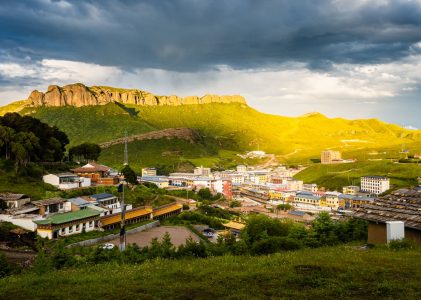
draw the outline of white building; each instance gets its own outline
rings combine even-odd
[[[380,176],[365,176],[361,177],[361,191],[366,192],[377,195],[381,194],[390,189],[390,179],[386,177]]]
[[[358,186],[344,186],[343,189],[343,194],[354,195],[355,195],[360,191],[360,187]]]
[[[237,172],[239,173],[243,173],[247,172],[247,166],[245,165],[238,165],[236,168]]]
[[[317,192],[318,190],[317,184],[303,184],[303,190],[306,191],[313,192]]]
[[[152,177],[157,176],[157,172],[156,168],[142,168],[142,173],[141,171],[142,177]]]
[[[197,167],[194,169],[194,173],[193,174],[197,176],[210,176],[211,174],[211,169],[209,168],[204,168],[202,165],[201,167]]]
[[[62,190],[72,189],[77,188],[83,187],[87,187],[91,186],[91,179],[89,178],[80,177],[74,174],[70,173],[61,173],[59,174],[48,174],[43,176],[43,180],[44,182],[52,185]]]

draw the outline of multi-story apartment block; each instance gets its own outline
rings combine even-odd
[[[318,190],[317,184],[303,184],[303,190],[306,191],[313,192],[317,192]]]
[[[247,166],[245,165],[238,165],[236,168],[237,172],[239,173],[243,173],[247,172]]]
[[[209,168],[205,168],[202,166],[200,167],[196,167],[194,170],[194,175],[199,176],[210,176],[211,174],[211,169]]]
[[[329,150],[325,150],[321,152],[321,163],[324,164],[329,164],[338,163],[342,162],[341,153],[338,151]]]
[[[343,189],[343,194],[354,195],[355,195],[360,191],[360,187],[358,186],[344,186]]]
[[[157,172],[156,168],[142,168],[142,177],[153,177],[157,176]]]
[[[361,191],[366,192],[373,194],[378,195],[390,189],[390,179],[386,177],[380,176],[365,176],[361,177]]]

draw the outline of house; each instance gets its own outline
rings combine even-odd
[[[89,196],[89,200],[95,203],[106,208],[110,209],[112,214],[121,212],[121,208],[119,200],[117,197],[111,194],[107,193],[99,193],[101,194],[96,194]]]
[[[83,187],[88,187],[92,184],[89,178],[82,178],[74,174],[70,173],[60,173],[58,174],[48,174],[43,176],[43,180],[44,182],[52,185],[62,190],[73,189]]]
[[[390,228],[394,227],[391,225],[397,225],[389,222],[398,221],[403,222],[404,230],[404,237],[414,241],[419,244],[421,244],[421,191],[414,189],[401,189],[390,193],[392,194],[380,197],[373,202],[356,209],[353,216],[368,221],[368,244],[382,244],[388,242],[388,233],[390,236]]]
[[[237,165],[236,170],[238,173],[243,173],[247,172],[247,166],[245,165]]]
[[[167,176],[141,176],[143,177],[138,177],[138,181],[142,183],[142,182],[151,183],[155,184],[157,187],[162,188],[167,188],[169,185],[169,180]]]
[[[80,197],[75,197],[77,198],[71,198],[67,200],[71,205],[71,211],[83,210],[90,206],[93,206],[91,202],[87,201],[87,200]]]
[[[325,150],[321,152],[321,163],[324,164],[329,164],[340,163],[342,162],[341,153],[338,151],[329,150]]]
[[[294,198],[294,202],[296,203],[309,204],[316,206],[320,206],[322,197],[311,194],[313,193],[307,192],[298,192]]]
[[[53,239],[74,234],[91,231],[95,230],[95,223],[98,222],[100,213],[98,211],[88,208],[72,212],[63,213],[59,213],[51,215],[44,219],[33,221],[37,226],[36,230],[38,235],[44,238]]]
[[[144,177],[153,177],[157,176],[157,172],[156,168],[142,168],[141,172],[141,176]]]
[[[117,176],[111,176],[112,171],[109,167],[92,162],[91,162],[81,167],[72,170],[73,173],[81,177],[90,179],[94,183],[100,185],[113,185],[118,184],[119,180]]]
[[[55,197],[53,198],[35,201],[32,201],[31,204],[38,208],[38,214],[42,216],[54,213],[58,213],[69,212],[71,211],[71,203],[67,202],[67,200],[59,197]]]
[[[355,195],[360,192],[360,187],[358,186],[354,186],[350,185],[352,186],[344,186],[342,190],[343,195],[344,194],[351,195]]]
[[[316,192],[318,191],[318,187],[317,184],[303,184],[302,189],[304,190],[302,191]]]
[[[362,177],[361,178],[361,190],[362,192],[366,192],[377,195],[381,194],[390,189],[390,182],[389,178],[381,176],[364,176]]]
[[[30,197],[24,194],[4,193],[0,193],[0,202],[4,202],[4,206],[0,204],[0,209],[1,211],[2,207],[9,209],[16,209],[21,207],[30,202]]]
[[[241,230],[243,230],[245,226],[245,224],[233,221],[229,221],[228,223],[223,224],[224,227],[229,230],[231,234],[238,236],[241,232]]]
[[[194,175],[200,176],[204,176],[206,177],[211,175],[211,169],[209,168],[205,168],[202,166],[200,167],[196,167],[194,170]]]
[[[178,214],[183,211],[182,210],[182,204],[178,203],[169,203],[171,204],[164,205],[153,209],[153,219],[158,220],[173,216]]]

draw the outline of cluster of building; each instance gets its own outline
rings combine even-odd
[[[116,185],[119,181],[119,177],[117,172],[109,167],[92,162],[91,162],[83,166],[71,170],[72,172],[49,174],[43,176],[43,181],[56,187],[62,190],[74,189],[77,188],[88,187],[94,185]]]
[[[161,188],[174,188],[199,190],[203,188],[208,188],[215,193],[222,193],[228,200],[236,196],[251,199],[264,204],[275,204],[288,203],[307,211],[336,210],[344,210],[357,208],[365,204],[373,202],[376,196],[386,191],[390,188],[389,178],[378,176],[361,176],[361,186],[344,186],[342,192],[319,190],[317,184],[304,184],[303,181],[292,178],[300,169],[287,168],[283,166],[273,169],[254,170],[244,165],[238,165],[235,170],[229,170],[212,172],[210,168],[196,167],[192,173],[172,173],[168,176],[157,176],[156,169],[152,168],[144,168],[138,181],[152,183]]]
[[[53,239],[74,234],[96,230],[106,230],[120,227],[121,221],[121,212],[122,208],[119,198],[113,194],[104,193],[67,199],[57,197],[43,200],[31,201],[29,197],[23,194],[2,193],[0,196],[0,221],[10,222],[29,231],[35,232],[40,236],[46,238]],[[137,223],[145,220],[165,218],[180,213],[183,205],[176,203],[171,204],[155,208],[145,206],[134,208],[130,205],[126,205],[125,222],[127,224]]]
[[[332,150],[325,150],[321,152],[321,163],[324,164],[328,164],[347,163],[351,163],[356,161],[354,160],[347,159],[349,160],[342,159],[341,154],[341,152]]]

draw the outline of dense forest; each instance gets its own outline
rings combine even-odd
[[[14,161],[17,169],[21,167],[26,167],[29,162],[53,162],[63,160],[65,153],[65,148],[69,141],[67,135],[56,127],[52,127],[31,116],[22,116],[16,113],[8,113],[0,118],[0,157],[5,159]]]

